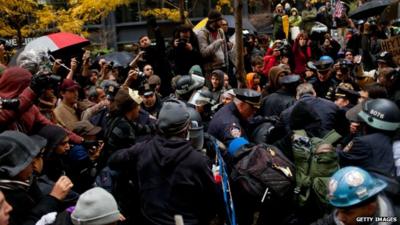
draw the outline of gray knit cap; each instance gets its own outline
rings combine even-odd
[[[120,220],[121,215],[118,209],[117,204],[113,196],[105,190],[99,187],[95,187],[85,192],[80,196],[78,200],[74,211],[72,212],[71,217],[72,223],[75,225],[104,225],[112,223]]]
[[[188,128],[190,119],[190,115],[188,111],[184,102],[174,99],[170,99],[164,102],[159,114],[158,120],[157,124],[159,129],[163,134],[170,135],[178,134]]]

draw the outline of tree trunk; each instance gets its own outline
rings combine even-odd
[[[180,16],[180,21],[183,25],[185,23],[185,19],[184,10],[185,12],[184,7],[184,0],[179,0],[179,4]]]
[[[236,57],[237,68],[236,75],[240,84],[245,84],[244,62],[243,49],[242,19],[242,14],[243,4],[242,0],[235,0],[236,5],[235,10],[235,37]]]
[[[22,46],[22,34],[21,29],[19,26],[17,29],[17,42],[18,48],[21,48]]]

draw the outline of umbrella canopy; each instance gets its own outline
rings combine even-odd
[[[349,13],[349,17],[353,19],[361,19],[366,18],[380,14],[387,6],[394,2],[393,0],[374,0],[365,3],[353,11]]]
[[[40,37],[28,43],[25,47],[25,51],[34,50],[39,50],[37,51],[43,50],[47,52],[47,51],[54,52],[68,48],[75,47],[82,47],[87,45],[90,44],[90,41],[78,35],[70,33],[62,32],[58,32],[60,33],[55,33]]]
[[[243,29],[248,30],[252,33],[253,33],[257,30],[256,29],[250,22],[247,18],[243,18],[243,22],[242,20],[243,25]],[[228,23],[228,28],[230,29],[234,29],[235,27],[235,17],[232,15],[223,15],[223,17]],[[196,25],[193,29],[194,32],[196,32],[206,25],[208,18],[204,18],[198,23]]]
[[[113,62],[113,66],[116,67],[127,67],[129,63],[133,60],[133,53],[125,52],[127,51],[123,51],[119,52],[115,52],[109,53],[105,55],[99,57],[99,59],[102,58],[106,60],[108,62]]]

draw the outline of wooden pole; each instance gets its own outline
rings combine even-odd
[[[184,0],[179,0],[179,4],[180,16],[180,20],[183,25],[185,23],[185,19],[184,10],[185,12],[184,7]]]
[[[235,11],[235,40],[236,60],[236,74],[239,82],[239,86],[241,84],[245,84],[244,60],[243,51],[243,43],[242,14],[243,4],[242,0],[235,0],[235,6],[236,4]]]

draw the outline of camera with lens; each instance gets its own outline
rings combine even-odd
[[[112,61],[107,64],[107,68],[110,70],[112,70],[114,66],[114,62]]]
[[[19,107],[19,103],[20,103],[18,98],[7,99],[1,98],[0,99],[0,109],[15,110]]]
[[[48,84],[43,88],[48,88],[57,89],[60,84],[62,80],[61,76],[55,75],[49,71],[45,70],[47,71],[40,71],[34,75],[36,76],[34,77],[40,77],[41,80],[44,79],[46,84]]]
[[[179,39],[178,40],[178,45],[176,45],[180,48],[185,48],[187,43],[187,40],[182,38],[181,38]]]
[[[141,77],[145,77],[145,73],[141,71],[138,71],[138,76]]]

